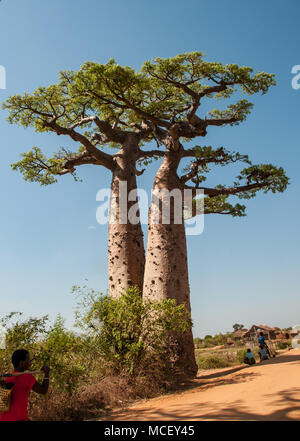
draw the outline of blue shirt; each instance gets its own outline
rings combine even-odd
[[[253,353],[251,352],[246,352],[246,357],[250,359],[250,358],[254,358]]]
[[[258,338],[258,342],[262,345],[264,345],[265,344],[265,340],[263,336],[259,336]]]
[[[263,359],[268,359],[268,354],[266,349],[260,349],[259,352],[261,356],[262,359],[265,360]]]

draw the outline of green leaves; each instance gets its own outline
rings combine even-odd
[[[186,178],[182,177],[186,183],[190,179],[194,182],[201,182],[207,179],[203,174],[207,174],[211,169],[207,166],[211,164],[223,166],[240,161],[250,164],[252,163],[249,160],[248,155],[242,155],[237,152],[231,152],[222,147],[215,149],[211,146],[196,146],[188,152],[194,152],[195,160],[192,160],[189,165],[185,167],[183,171],[187,172]]]
[[[100,117],[112,123],[118,119],[128,125],[142,121],[143,117],[141,112],[145,112],[153,117],[162,118],[171,117],[173,108],[184,103],[184,98],[178,94],[178,92],[167,85],[163,89],[149,78],[142,72],[137,72],[133,69],[127,66],[124,67],[116,64],[114,60],[110,60],[106,65],[102,65],[90,62],[85,63],[74,77],[74,84],[72,85],[71,92],[73,96],[77,95],[86,100],[88,108],[93,112],[97,112]]]
[[[208,113],[213,119],[220,120],[224,120],[231,125],[236,125],[245,120],[249,113],[250,115],[253,104],[244,99],[234,104],[228,106],[226,110],[221,111],[217,109],[213,110]]]
[[[9,111],[8,122],[33,127],[38,131],[54,131],[49,122],[54,121],[64,128],[77,124],[90,115],[97,116],[113,125],[120,125],[127,130],[134,130],[134,124],[146,119],[156,118],[155,122],[159,125],[168,123],[172,120],[181,121],[186,120],[191,104],[199,106],[202,96],[221,98],[229,98],[238,86],[242,92],[251,95],[259,92],[266,93],[271,85],[275,85],[274,75],[262,72],[252,75],[253,68],[238,65],[204,62],[202,52],[190,52],[166,59],[157,58],[152,62],[146,61],[139,72],[128,66],[120,66],[112,59],[106,64],[87,62],[77,72],[67,71],[60,72],[60,83],[46,87],[40,87],[32,94],[28,94],[12,96],[3,104],[3,108]],[[243,121],[253,105],[242,99],[235,104],[230,105],[225,111],[213,110],[210,115],[218,119],[233,118],[232,124]],[[94,127],[94,134],[98,130],[87,120],[81,127]]]
[[[221,148],[216,150],[206,146],[201,148],[197,146],[194,149],[198,158],[191,163],[188,169],[188,173],[181,178],[183,183],[191,180],[195,185],[195,189],[202,189],[204,193],[204,214],[228,214],[234,216],[245,216],[245,206],[239,204],[233,205],[227,201],[230,196],[236,196],[241,199],[249,199],[255,197],[258,191],[262,191],[266,193],[270,191],[273,193],[285,191],[289,183],[289,179],[286,175],[283,167],[276,167],[271,164],[266,164],[252,165],[247,155],[233,154]],[[207,178],[203,175],[209,171],[206,164],[211,163],[225,165],[237,161],[244,161],[251,165],[241,171],[232,187],[220,185],[210,188],[204,187],[200,184]],[[194,199],[192,213],[185,211],[185,218],[189,218],[198,214],[203,214],[203,199]],[[194,188],[188,186],[185,188]]]
[[[239,66],[236,64],[228,64],[224,65],[214,62],[205,62],[203,59],[205,55],[201,52],[191,52],[178,55],[170,59],[157,58],[152,62],[148,61],[143,64],[142,71],[155,80],[158,84],[162,85],[169,84],[175,87],[187,86],[193,91],[199,93],[206,91],[213,86],[219,86],[219,90],[210,93],[216,93],[216,98],[228,98],[236,90],[234,86],[240,87],[241,91],[250,95],[260,92],[264,95],[271,86],[276,84],[274,74],[270,74],[262,72],[252,75],[253,68],[245,66]]]
[[[184,304],[176,306],[176,301],[169,299],[157,302],[143,300],[138,289],[133,287],[124,292],[120,298],[116,299],[97,293],[93,290],[86,293],[85,289],[74,287],[73,292],[83,295],[83,302],[78,303],[77,322],[82,328],[83,324],[96,338],[102,355],[112,366],[118,372],[125,370],[132,374],[138,375],[138,370],[146,366],[149,362],[163,356],[166,342],[172,332],[182,333],[191,327],[192,323]]]
[[[241,217],[246,216],[245,211],[246,207],[244,205],[238,204],[233,205],[228,202],[228,195],[220,195],[218,196],[205,198],[204,203],[204,209],[205,214],[227,214],[233,217]]]
[[[156,58],[153,62],[148,61],[144,63],[141,70],[151,81],[153,88],[172,94],[178,101],[173,110],[173,120],[180,121],[188,120],[191,124],[196,125],[200,115],[196,115],[203,97],[217,99],[230,97],[235,92],[239,90],[242,94],[252,95],[260,92],[264,95],[275,83],[274,74],[260,72],[254,75],[252,68],[235,64],[225,64],[203,61],[203,52],[192,52],[178,55],[170,59]],[[252,106],[247,100],[243,99],[231,105],[224,111],[216,109],[208,113],[212,117],[212,121],[205,119],[207,125],[237,124],[245,120],[246,116],[250,113]],[[165,114],[165,118],[171,119],[169,115]]]
[[[257,93],[266,93],[275,83],[274,75],[263,72],[254,73],[251,67],[205,61],[203,52],[190,52],[177,55],[172,58],[157,58],[153,61],[146,61],[139,72],[129,66],[120,66],[112,58],[105,65],[88,61],[77,72],[67,71],[60,72],[59,83],[46,87],[39,87],[34,93],[12,96],[3,104],[3,108],[9,111],[8,119],[10,123],[34,128],[38,132],[51,131],[61,135],[68,135],[73,141],[80,142],[79,152],[60,151],[48,159],[39,148],[34,147],[27,153],[22,153],[22,159],[12,165],[13,170],[19,170],[23,175],[25,180],[46,185],[56,182],[59,175],[71,173],[76,181],[75,168],[82,164],[100,164],[110,169],[113,167],[111,157],[100,150],[105,145],[116,149],[124,140],[124,132],[145,132],[139,140],[139,144],[159,138],[159,128],[163,128],[172,138],[175,144],[180,138],[183,142],[199,136],[205,136],[208,126],[236,125],[244,121],[254,105],[243,98],[230,105],[224,110],[214,109],[201,119],[197,114],[202,98],[229,98],[236,91],[249,95]],[[210,163],[225,165],[238,161],[244,161],[250,163],[247,156],[228,152],[224,148],[214,149],[210,146],[195,149],[195,159],[187,170],[191,175],[190,179],[197,185],[204,180]],[[250,184],[256,182],[264,185],[264,191],[283,191],[289,182],[282,169],[276,169],[271,166],[253,166],[241,172],[238,181],[245,180]],[[257,189],[240,192],[240,197],[248,198],[253,196]],[[146,154],[141,161],[147,166],[150,161]],[[196,174],[191,171],[196,164]]]
[[[17,349],[22,347],[28,350],[33,361],[32,370],[39,370],[44,364],[51,365],[51,377],[55,386],[60,392],[65,391],[70,394],[76,390],[81,380],[87,376],[87,367],[88,362],[84,357],[85,339],[81,336],[76,336],[74,332],[66,329],[65,325],[65,321],[59,314],[53,324],[49,323],[48,316],[37,318],[31,317],[27,319],[17,318],[18,313],[12,313],[2,319],[1,323],[4,327],[6,331],[6,349],[1,352],[0,366],[4,370],[3,361],[6,365],[5,370],[10,371],[10,361],[12,353]]]
[[[107,64],[101,64],[90,62],[85,63],[78,72],[74,74],[74,80],[69,89],[70,95],[75,99],[83,100],[86,104],[86,108],[99,116],[100,118],[113,123],[122,116],[122,121],[126,123],[132,122],[136,119],[129,106],[143,105],[148,81],[141,75],[133,70],[135,69],[126,66],[123,67],[117,64],[114,60],[110,60]]]
[[[51,158],[47,159],[46,157],[38,147],[34,147],[29,152],[20,154],[23,159],[11,165],[11,166],[14,171],[19,171],[23,176],[25,181],[36,182],[43,186],[52,184],[57,182],[57,176],[64,174],[64,165],[68,159],[70,159],[77,155],[74,153],[69,153],[63,150],[56,154]],[[75,180],[78,180],[74,172],[73,174]]]
[[[273,193],[284,191],[289,183],[289,179],[285,174],[283,167],[276,167],[270,164],[261,164],[259,165],[252,165],[249,167],[242,170],[234,183],[234,187],[226,187],[222,185],[216,186],[210,193],[209,189],[204,190],[208,194],[213,193],[209,196],[204,198],[204,212],[207,214],[228,214],[234,216],[245,216],[245,206],[240,204],[232,205],[228,202],[229,195],[235,195],[241,199],[249,199],[255,197],[258,191],[262,190],[265,194],[270,191]],[[194,205],[194,210],[193,215],[196,215],[201,207],[201,202],[196,199],[193,201]],[[214,195],[213,190],[217,190]]]
[[[52,85],[48,87],[39,87],[32,95],[28,94],[11,96],[7,101],[2,104],[2,108],[9,111],[9,115],[7,119],[10,124],[15,124],[24,126],[25,128],[30,127],[34,127],[36,131],[41,132],[49,130],[43,123],[45,121],[49,122],[51,119],[55,118],[65,125],[74,118],[75,114],[80,110],[71,101],[67,93],[67,89],[65,85],[61,83],[56,85]]]
[[[219,195],[212,197],[204,197],[204,214],[217,214],[230,215],[233,217],[241,217],[246,216],[245,210],[246,208],[244,205],[238,204],[233,205],[228,202],[229,195]],[[203,214],[203,199],[193,199],[193,213],[187,213],[186,217],[187,219],[194,216],[198,214]]]
[[[54,120],[62,127],[66,128],[77,124],[92,114],[113,124],[120,120],[121,115],[123,123],[129,124],[137,119],[131,109],[132,106],[139,106],[143,108],[148,99],[149,93],[149,81],[141,74],[135,72],[133,68],[118,66],[113,59],[106,64],[101,64],[89,62],[85,63],[78,72],[66,71],[61,71],[59,83],[48,87],[40,87],[32,94],[28,94],[12,96],[4,103],[2,108],[9,111],[8,121],[12,124],[17,124],[27,127],[33,127],[38,131],[53,131],[52,127],[46,124]],[[80,126],[87,129],[93,127],[94,133],[98,132],[97,128],[88,121]]]
[[[16,313],[11,313],[1,319],[1,324],[6,330],[6,338],[5,345],[7,350],[13,351],[17,348],[26,347],[34,345],[37,340],[43,335],[47,332],[47,328],[48,316],[44,316],[39,319],[31,317],[26,320],[21,320],[22,313],[18,313],[14,312]]]
[[[250,164],[252,163],[249,160],[248,155],[243,155],[238,152],[231,152],[224,147],[220,147],[216,149],[213,149],[212,146],[205,146],[201,147],[199,146],[195,146],[196,158],[201,161],[205,163],[215,163],[219,164],[223,166],[240,161]]]
[[[238,176],[236,181],[233,184],[237,186],[242,184],[246,185],[250,185],[257,184],[258,188],[261,187],[264,193],[271,191],[273,193],[279,192],[283,192],[287,187],[289,183],[289,178],[285,174],[285,170],[281,167],[276,167],[271,164],[261,164],[257,165],[253,165],[250,167],[243,169]],[[257,190],[253,189],[248,191],[242,192],[237,195],[241,198],[250,198],[254,196]]]

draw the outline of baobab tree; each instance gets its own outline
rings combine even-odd
[[[168,193],[178,189],[183,193],[188,189],[196,195],[197,190],[202,190],[204,197],[204,213],[215,213],[242,217],[245,213],[245,206],[238,204],[232,205],[228,200],[229,196],[235,195],[247,199],[255,196],[259,190],[275,192],[283,192],[289,182],[284,170],[269,164],[252,165],[247,156],[236,153],[231,153],[222,147],[214,149],[210,146],[196,147],[189,149],[184,147],[181,141],[189,141],[198,137],[205,137],[209,128],[236,125],[244,121],[252,108],[252,104],[244,99],[231,104],[224,110],[212,110],[205,116],[199,114],[200,105],[205,98],[230,98],[238,88],[245,94],[266,93],[271,85],[275,85],[274,75],[262,72],[252,75],[252,67],[240,67],[235,64],[226,65],[204,62],[202,53],[195,52],[179,55],[170,59],[157,59],[153,62],[146,62],[141,70],[153,81],[153,88],[170,93],[180,91],[179,101],[174,107],[171,119],[155,117],[144,116],[155,124],[157,139],[164,145],[165,151],[162,163],[154,179],[153,190],[162,197],[159,213],[159,222],[152,222],[152,208],[157,209],[157,201],[151,205],[149,217],[149,230],[144,278],[143,297],[153,299],[174,298],[180,303],[185,303],[190,311],[190,299],[185,231],[184,223],[175,223],[175,213],[171,214],[169,223],[164,224],[162,217],[164,190]],[[248,166],[241,171],[232,186],[219,185],[210,188],[203,185],[209,165],[227,165],[239,161],[247,162]],[[195,375],[197,368],[195,360],[192,334],[191,330],[184,335],[177,338],[178,352],[178,365],[188,372]],[[180,175],[178,168],[182,160],[187,158],[192,159],[185,173]],[[195,199],[191,215],[196,215],[199,200]],[[174,210],[175,205],[168,202],[170,209]]]
[[[128,192],[136,187],[137,164],[155,157],[164,157],[154,180],[153,188],[155,192],[178,190],[182,193],[189,189],[195,197],[199,189],[204,194],[204,212],[243,216],[245,207],[239,204],[233,205],[228,200],[229,196],[236,195],[241,198],[252,198],[259,190],[277,192],[284,191],[288,182],[283,169],[269,164],[252,165],[247,156],[229,152],[224,147],[214,148],[207,146],[187,148],[183,144],[198,137],[205,137],[209,128],[238,124],[245,120],[253,105],[244,99],[231,104],[224,110],[212,110],[205,116],[198,113],[203,100],[207,98],[231,98],[237,88],[245,94],[266,93],[270,87],[275,84],[274,75],[261,72],[253,75],[250,67],[204,62],[202,52],[193,52],[166,59],[159,58],[151,62],[144,63],[140,72],[118,66],[112,61],[104,65],[87,62],[78,73],[62,72],[60,85],[39,89],[32,95],[11,97],[3,107],[10,111],[9,122],[34,127],[39,131],[50,131],[65,135],[81,144],[78,153],[71,153],[64,150],[47,160],[37,147],[25,155],[23,159],[12,167],[21,171],[27,179],[45,184],[52,183],[56,175],[72,173],[78,165],[91,163],[111,169],[113,176],[111,189],[116,201],[120,180],[127,181]],[[158,222],[152,222],[154,205],[152,201],[149,216],[149,230],[146,261],[145,265],[140,224],[110,225],[109,241],[110,261],[110,287],[112,295],[118,295],[119,290],[133,284],[142,287],[143,297],[153,299],[174,298],[190,310],[190,300],[185,230],[184,223],[175,223],[174,204],[170,204],[170,221],[166,225],[162,220],[161,211],[164,203],[160,204]],[[242,170],[232,186],[204,187],[203,183],[210,164],[228,165],[239,160],[249,164]],[[190,329],[185,335],[176,337],[178,365],[187,373],[194,374],[196,370],[192,333]],[[122,147],[115,155],[106,154],[101,148],[108,143]],[[159,148],[148,151],[141,150],[141,143],[156,139]],[[184,174],[177,172],[182,160],[189,157],[191,161]],[[191,215],[197,214],[199,201],[195,198]]]
[[[87,63],[77,72],[65,71],[60,73],[60,81],[54,85],[39,88],[32,94],[12,96],[3,104],[3,108],[9,111],[8,123],[34,128],[38,132],[51,132],[61,135],[78,144],[78,151],[73,151],[68,148],[60,148],[58,152],[48,159],[39,147],[34,147],[28,152],[22,154],[22,159],[11,166],[21,172],[25,180],[43,185],[53,184],[60,175],[72,174],[77,181],[76,168],[82,165],[89,164],[103,167],[111,171],[111,208],[114,207],[115,219],[109,225],[109,276],[110,294],[114,297],[118,297],[123,289],[136,285],[142,291],[145,258],[143,238],[138,209],[136,214],[138,221],[134,223],[120,221],[121,213],[119,195],[120,182],[126,182],[126,198],[132,190],[136,190],[136,176],[141,173],[137,169],[137,161],[144,162],[154,154],[141,149],[141,145],[152,138],[152,129],[146,121],[134,122],[130,109],[116,98],[115,90],[125,98],[130,96],[130,102],[140,101],[140,96],[148,87],[143,75],[135,73],[133,69],[116,65],[112,59],[107,64]],[[105,152],[105,146],[118,148],[115,154]],[[128,201],[128,212],[133,205],[137,206],[137,200]]]

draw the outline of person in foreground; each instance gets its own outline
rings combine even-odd
[[[256,361],[253,354],[250,349],[247,349],[247,351],[245,355],[244,362],[245,363],[249,365],[252,365],[256,363]]]
[[[25,373],[22,375],[9,377],[5,379],[5,384],[7,388],[12,389],[9,410],[5,411],[0,414],[0,421],[28,421],[28,399],[30,391],[32,390],[37,393],[45,395],[48,391],[49,385],[49,377],[50,369],[48,366],[44,366],[41,370],[45,375],[42,383],[38,383],[34,376],[30,373]],[[13,373],[28,371],[31,365],[29,351],[21,349],[14,352],[12,356],[12,363],[14,367]]]

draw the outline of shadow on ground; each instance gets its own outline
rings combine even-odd
[[[180,405],[178,410],[173,406],[172,412],[167,412],[160,408],[156,409],[154,406],[152,409],[139,407],[138,412],[138,420],[167,420],[200,421],[200,420],[209,421],[294,421],[299,418],[300,407],[299,398],[300,388],[293,391],[288,390],[275,394],[276,398],[273,403],[280,407],[284,403],[285,407],[272,412],[266,415],[262,415],[251,412],[243,405],[241,400],[237,400],[224,407],[223,404],[214,403],[213,410],[210,410],[212,406],[211,402],[192,403],[192,405]],[[132,415],[136,413],[130,411],[118,412],[118,419],[132,420]],[[147,417],[151,414],[151,418]]]
[[[291,355],[282,355],[278,357],[272,358],[268,360],[263,361],[250,366],[246,365],[242,365],[225,370],[219,371],[211,374],[205,375],[200,374],[197,378],[198,379],[209,379],[223,377],[245,369],[260,367],[265,366],[272,364],[277,364],[299,362],[300,360],[300,355],[293,355],[289,354]]]
[[[219,403],[203,402],[195,403],[195,402],[183,404],[180,400],[180,394],[178,403],[171,406],[171,411],[167,412],[160,408],[155,408],[155,402],[151,408],[139,406],[138,410],[134,409],[116,409],[110,414],[106,415],[105,419],[109,420],[111,415],[114,420],[114,413],[117,413],[118,419],[131,420],[133,415],[138,413],[138,420],[149,420],[148,415],[151,415],[151,420],[215,420],[233,420],[273,421],[277,420],[290,421],[299,420],[300,410],[300,403],[299,398],[300,392],[300,388],[296,388],[292,390],[284,390],[274,394],[268,394],[262,395],[270,400],[275,399],[269,403],[274,407],[279,407],[269,414],[263,415],[249,411],[242,400],[238,400],[228,403]],[[255,368],[266,366],[270,364],[295,363],[300,361],[300,355],[295,355],[288,353],[252,366],[239,366],[205,375],[200,374],[196,379],[187,382],[183,382],[175,392],[194,390],[198,389],[202,391],[224,385],[235,384],[243,382],[251,381],[256,377],[263,374],[255,372]],[[227,377],[238,372],[238,374],[231,377]]]

